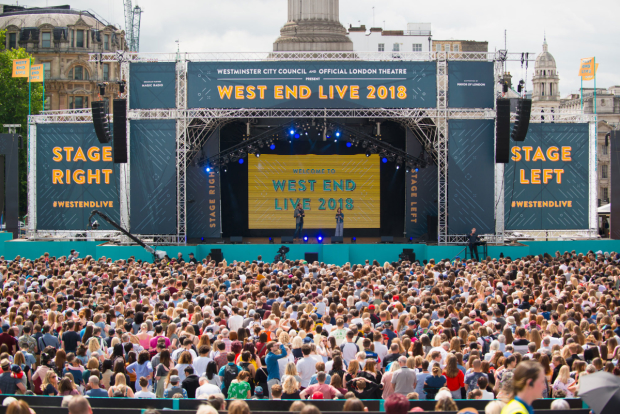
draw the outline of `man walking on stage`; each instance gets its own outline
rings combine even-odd
[[[303,219],[305,214],[301,204],[302,203],[298,203],[296,208],[294,212],[294,216],[296,220],[296,229],[294,235],[294,239],[298,239],[297,238],[301,239],[302,238],[303,226]]]
[[[471,232],[468,236],[468,242],[471,255],[472,259],[474,258],[474,254],[477,262],[479,262],[479,257],[477,249],[478,241],[479,236],[476,233],[476,228],[473,228]]]

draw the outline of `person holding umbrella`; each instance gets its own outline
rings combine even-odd
[[[542,398],[546,384],[545,377],[542,365],[536,361],[532,360],[529,360],[519,363],[513,372],[513,397],[507,405],[502,409],[501,414],[534,414],[534,410],[532,404],[534,400]]]
[[[595,414],[613,414],[618,412],[618,406],[620,406],[620,378],[612,374],[605,372],[598,372],[586,375],[580,375],[579,384],[579,396]]]

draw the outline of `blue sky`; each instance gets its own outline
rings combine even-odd
[[[620,13],[620,0],[598,0],[590,2],[571,0],[523,0],[519,2],[436,0],[427,2],[408,0],[340,0],[340,20],[344,26],[364,24],[368,27],[372,26],[374,5],[375,9],[375,25],[394,30],[405,30],[408,22],[431,22],[433,38],[488,41],[490,51],[504,47],[504,30],[507,30],[509,52],[529,52],[535,55],[541,52],[544,33],[546,32],[549,50],[555,57],[559,71],[561,96],[578,91],[580,84],[577,74],[580,58],[594,56],[600,65],[597,80],[597,87],[620,85],[620,48],[617,43],[620,33],[617,17]],[[272,45],[287,17],[287,0],[138,0],[138,4],[144,9],[141,34],[141,52],[176,51],[176,40],[180,41],[181,50],[186,52],[229,51],[243,52],[272,50]],[[105,19],[124,28],[123,0],[28,0],[25,4],[35,7],[69,4],[75,9],[93,10]],[[518,62],[508,66],[516,83],[524,75]],[[531,89],[532,66],[528,74],[528,89]],[[583,86],[593,86],[592,81]]]

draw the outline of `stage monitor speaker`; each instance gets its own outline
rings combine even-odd
[[[525,140],[528,131],[530,119],[532,100],[530,99],[521,99],[517,101],[517,108],[516,119],[511,136],[513,140],[517,142],[521,142]]]
[[[427,215],[427,225],[428,241],[433,243],[438,242],[438,217],[436,216]]]
[[[127,126],[126,122],[127,116],[127,99],[115,99],[113,102],[113,118],[114,140],[113,155],[114,153],[114,163],[128,163],[127,146]]]
[[[381,236],[381,243],[393,243],[394,241],[394,237],[392,236]]]
[[[343,237],[341,236],[333,236],[331,239],[331,243],[334,244],[342,244],[343,242]]]
[[[496,146],[495,163],[509,163],[510,143],[510,99],[497,99],[496,104],[496,111],[497,115],[496,126]]]
[[[316,261],[317,263],[319,260],[319,254],[316,252],[305,252],[304,259],[309,263],[307,264],[311,264]]]
[[[243,237],[241,236],[231,236],[230,238],[230,242],[233,244],[238,243],[243,243]]]
[[[294,237],[292,236],[282,236],[281,238],[281,242],[282,244],[293,243],[294,241]]]
[[[416,257],[416,256],[413,249],[403,249],[403,251],[399,256],[400,259],[405,261],[414,262]]]
[[[216,264],[218,264],[223,261],[223,255],[221,249],[211,249],[211,251],[209,254],[212,260],[216,261]]]
[[[92,111],[92,118],[95,131],[98,139],[100,143],[109,143],[112,138],[110,132],[110,127],[108,121],[107,114],[108,110],[107,105],[107,101],[92,101],[91,105]]]

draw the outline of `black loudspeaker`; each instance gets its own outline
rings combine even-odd
[[[393,236],[381,236],[381,243],[393,243],[394,241],[394,240]]]
[[[496,125],[496,146],[495,163],[509,163],[510,145],[510,99],[497,99],[496,104],[496,112],[497,116]]]
[[[403,251],[399,256],[400,259],[404,261],[414,262],[416,256],[413,249],[403,249]]]
[[[528,131],[530,119],[532,100],[530,99],[522,99],[517,102],[517,108],[516,119],[514,127],[511,136],[514,141],[521,142],[525,140]]]
[[[107,116],[108,109],[107,106],[107,101],[92,101],[91,105],[92,111],[92,118],[95,131],[98,139],[100,143],[108,143],[111,141],[112,137],[110,133],[110,129]]]
[[[282,236],[281,239],[281,243],[284,244],[289,243],[293,243],[294,241],[294,237],[292,236]]]
[[[341,236],[333,236],[331,239],[331,243],[334,244],[342,244],[343,242],[343,237]]]
[[[438,217],[429,215],[427,217],[427,225],[428,241],[433,243],[438,242]]]
[[[241,236],[231,236],[230,238],[230,242],[233,244],[238,243],[243,243],[243,237]]]
[[[114,163],[127,163],[127,127],[126,123],[127,115],[127,99],[115,99],[113,102],[113,111],[114,145]]]
[[[610,167],[610,187],[609,191],[610,203],[610,216],[609,220],[610,230],[610,239],[616,240],[620,240],[620,131],[612,131],[609,139],[610,147],[609,151],[611,164]]]
[[[212,260],[216,261],[217,265],[218,264],[223,261],[223,255],[221,249],[211,249],[211,251],[209,254]]]
[[[306,252],[304,256],[306,262],[307,260],[308,264],[311,264],[316,261],[317,263],[319,259],[319,254],[316,252]]]

